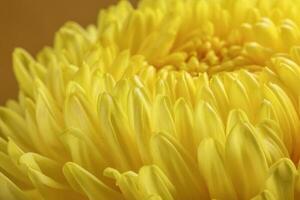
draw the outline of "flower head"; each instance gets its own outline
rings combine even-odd
[[[73,22],[68,22],[56,34],[53,47],[46,47],[34,58],[22,49],[16,49],[13,55],[13,65],[20,88],[18,100],[8,101],[6,106],[0,108],[0,198],[11,200],[67,200],[123,200],[181,200],[186,199],[253,200],[268,199],[285,200],[300,199],[300,181],[297,167],[300,157],[300,65],[300,20],[299,16],[300,2],[296,0],[217,0],[142,0],[136,9],[127,1],[121,1],[116,5],[100,12],[97,25],[91,25],[85,29]]]

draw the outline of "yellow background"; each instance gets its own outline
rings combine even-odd
[[[106,7],[110,4],[117,2],[117,0],[0,0],[0,104],[2,105],[8,98],[16,98],[17,94],[17,85],[12,71],[11,62],[11,53],[15,47],[21,47],[29,51],[33,55],[35,55],[39,49],[46,45],[51,45],[53,40],[54,34],[66,21],[71,20],[75,21],[85,26],[91,23],[95,23],[99,9]]]

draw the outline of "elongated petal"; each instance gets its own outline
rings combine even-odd
[[[79,130],[75,129],[70,129],[65,131],[63,135],[60,138],[62,142],[67,150],[72,160],[73,161],[92,173],[96,173],[100,170],[104,170],[104,166],[107,165],[106,160],[107,158],[104,156],[108,153],[103,148],[99,148],[102,144],[91,141],[89,137],[85,134]],[[102,166],[100,167],[95,167],[97,166]]]
[[[75,190],[79,192],[84,194],[90,198],[88,199],[94,200],[101,199],[105,200],[116,199],[123,199],[120,193],[111,189],[95,177],[85,170],[76,164],[74,163],[67,163],[64,167],[63,169],[64,173],[70,184],[74,189]]]
[[[48,200],[56,200],[54,199],[60,200],[69,199],[80,200],[82,197],[78,194],[74,193],[71,189],[47,176],[37,170],[30,168],[28,168],[28,175],[35,186],[38,190],[40,194]]]
[[[0,197],[1,199],[14,200],[29,200],[26,196],[24,192],[19,188],[10,180],[3,174],[0,171]]]
[[[273,194],[276,199],[283,199],[290,200],[294,199],[294,186],[295,182],[296,170],[293,164],[289,159],[283,158],[276,163],[272,166],[271,171],[266,183],[266,188]]]
[[[271,165],[281,158],[286,157],[288,157],[288,152],[286,148],[283,143],[277,135],[280,131],[279,129],[273,121],[265,121],[259,124],[258,123],[257,129],[260,134],[262,137],[262,147],[265,153],[266,158],[268,162],[269,166]]]
[[[120,166],[123,171],[130,169],[131,167],[135,167],[140,161],[136,148],[136,143],[132,139],[132,134],[129,130],[127,118],[123,115],[122,110],[120,110],[117,104],[111,96],[107,94],[103,94],[99,103],[99,113],[101,129],[104,138],[106,139],[108,148],[109,148],[114,156],[111,158],[115,164]]]
[[[214,138],[222,143],[224,143],[225,139],[225,132],[223,123],[220,117],[216,111],[215,111],[211,105],[205,102],[199,102],[196,109],[195,114],[194,121],[195,127],[194,131],[196,132],[195,134],[199,135],[200,138],[210,137]]]
[[[255,136],[253,131],[248,123],[238,123],[231,131],[227,139],[225,150],[225,159],[226,165],[235,187],[240,189],[237,190],[238,198],[243,199],[248,199],[252,197],[259,192],[260,189],[263,185],[267,175],[267,163],[263,152],[259,142]]]
[[[150,163],[151,161],[149,150],[149,143],[152,133],[151,134],[152,125],[150,117],[151,117],[150,108],[150,104],[144,91],[141,89],[136,88],[132,92],[131,101],[132,99],[132,108],[133,116],[132,120],[133,122],[133,126],[135,130],[137,141],[138,149],[140,152],[142,160],[143,158],[144,163]]]
[[[13,64],[16,77],[20,85],[22,90],[26,93],[31,96],[33,96],[34,91],[33,90],[32,83],[33,85],[33,79],[29,71],[29,65],[31,65],[33,61],[33,60],[29,54],[23,50],[21,49],[17,49],[14,51],[13,58]]]
[[[193,115],[191,106],[182,98],[179,98],[175,104],[174,113],[175,126],[176,126],[178,140],[180,140],[182,144],[188,151],[192,152],[192,155],[196,155],[196,151],[197,143],[196,145],[197,138],[200,138],[196,135],[200,133],[197,133],[197,132],[193,130],[194,123],[193,119]]]
[[[154,131],[164,131],[170,134],[175,136],[176,134],[175,126],[174,121],[173,114],[171,109],[170,100],[168,97],[164,96],[157,96],[154,107],[153,116],[155,120],[155,125],[154,123],[155,128]]]
[[[155,164],[159,166],[166,174],[171,181],[175,186],[179,193],[182,198],[192,198],[200,197],[204,199],[208,199],[208,194],[202,178],[198,171],[196,164],[189,156],[186,152],[183,151],[179,145],[175,143],[173,139],[163,134],[158,134],[152,138],[151,143],[151,151]]]
[[[139,172],[139,183],[142,187],[144,191],[144,193],[149,194],[155,194],[161,197],[161,199],[169,200],[173,200],[176,193],[174,185],[172,184],[166,176],[158,167],[154,165],[155,166],[146,166],[142,168]]]
[[[299,91],[297,87],[296,87],[300,80],[300,70],[298,65],[291,60],[283,57],[280,57],[272,59],[273,66],[275,71],[278,75],[282,82],[293,92],[295,96],[299,95]]]
[[[6,108],[0,108],[0,117],[1,115],[0,121],[0,125],[2,132],[6,135],[4,136],[9,137],[16,141],[22,148],[27,149],[31,146],[31,141],[26,140],[26,136],[28,131],[24,120],[20,115],[13,111]]]
[[[61,167],[59,163],[46,157],[44,157],[38,154],[32,153],[25,153],[20,157],[19,162],[28,168],[33,169],[40,172],[47,174],[47,176],[52,178],[52,179],[58,181],[56,182],[64,183],[66,182],[61,170],[62,166]]]
[[[211,198],[220,199],[224,198],[225,199],[237,199],[234,187],[228,173],[227,173],[225,165],[224,160],[225,153],[223,148],[220,143],[211,138],[207,138],[202,141],[199,146],[198,151],[198,164],[201,175],[203,176],[208,188]]]

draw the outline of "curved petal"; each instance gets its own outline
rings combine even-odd
[[[282,158],[284,159],[281,159],[272,166],[270,170],[270,174],[266,182],[266,189],[270,191],[274,196],[277,199],[293,200],[294,198],[294,187],[296,175],[297,172],[295,167],[293,163],[288,159],[286,158]]]
[[[231,200],[237,199],[236,192],[235,194],[235,189],[229,176],[226,170],[224,159],[225,153],[223,148],[220,143],[211,138],[207,138],[202,141],[199,146],[198,151],[198,164],[200,172],[203,177],[208,188],[209,192],[211,198],[220,199],[233,199]]]
[[[173,139],[169,137],[165,134],[158,134],[153,136],[150,143],[151,152],[153,159],[154,164],[155,164],[161,168],[175,186],[179,196],[186,199],[196,199],[194,198],[208,199],[208,193],[202,177],[201,176],[198,171],[196,163],[182,148],[179,144],[176,143]]]
[[[19,188],[10,180],[3,174],[0,171],[0,199],[11,200],[30,200],[30,199],[26,197],[25,193]]]
[[[101,199],[105,200],[118,199],[122,200],[123,199],[122,194],[118,192],[113,190],[107,186],[94,176],[84,169],[78,165],[74,163],[69,162],[63,167],[63,171],[68,181],[74,190],[86,195],[90,200],[97,200]]]
[[[268,167],[263,151],[258,140],[255,136],[250,124],[238,122],[228,136],[225,148],[225,159],[226,167],[232,179],[234,185],[237,190],[238,198],[243,199],[248,199],[252,197],[259,192],[264,183],[266,179]]]

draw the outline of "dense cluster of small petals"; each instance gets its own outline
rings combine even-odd
[[[84,28],[73,22],[68,22],[56,33],[53,46],[43,48],[35,58],[22,49],[16,49],[13,54],[13,66],[20,89],[18,100],[9,100],[5,106],[0,107],[0,200],[213,200],[300,200],[300,194],[300,104],[300,0],[141,0],[135,9],[127,0],[100,12],[97,24]]]

